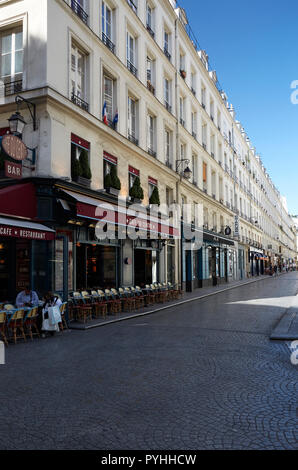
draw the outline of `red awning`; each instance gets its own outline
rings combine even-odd
[[[37,212],[37,205],[35,189],[33,183],[26,183],[22,184],[18,184],[10,186],[0,189],[0,214],[4,214],[32,219],[36,218]]]
[[[137,225],[140,229],[161,235],[174,236],[179,236],[179,230],[163,221],[159,218],[157,216],[149,218],[146,213],[139,213],[137,219],[134,215],[130,215],[129,208],[118,206],[87,196],[67,190],[62,190],[67,194],[72,197],[77,201],[76,206],[78,216],[91,219],[122,226],[130,226],[132,227]]]
[[[25,239],[34,240],[44,240],[46,241],[55,239],[55,231],[45,226],[40,224],[27,221],[20,220],[0,217],[0,237],[9,237]]]

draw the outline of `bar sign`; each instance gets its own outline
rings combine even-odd
[[[13,163],[8,161],[5,161],[5,176],[9,178],[19,179],[22,178],[22,164]]]

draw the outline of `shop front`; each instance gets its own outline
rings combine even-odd
[[[174,236],[178,235],[177,231],[161,219],[157,212],[152,215],[148,213],[145,207],[141,208],[140,212],[136,214],[126,205],[126,201],[118,201],[118,205],[114,204],[117,200],[108,198],[103,194],[101,199],[92,197],[92,190],[85,194],[77,192],[72,188],[58,185],[57,189],[59,196],[57,196],[65,210],[64,218],[73,234],[73,248],[74,270],[73,289],[106,288],[137,285],[142,286],[156,282],[166,282],[168,272],[173,279],[175,245]]]
[[[187,291],[192,291],[197,288],[201,288],[207,286],[214,286],[231,281],[237,274],[237,257],[235,249],[235,242],[228,238],[209,232],[204,231],[202,234],[203,239],[200,248],[192,250],[182,249],[183,279]]]
[[[51,277],[50,266],[48,262],[52,251],[55,237],[55,231],[50,229],[44,225],[21,219],[6,217],[0,217],[0,301],[10,301],[13,303],[18,293],[23,290],[27,286],[31,286],[35,290],[42,293],[50,289],[49,280]]]
[[[265,270],[264,269],[264,254],[263,250],[258,249],[255,247],[250,246],[249,253],[250,268],[250,272],[251,276],[258,276],[264,274]]]

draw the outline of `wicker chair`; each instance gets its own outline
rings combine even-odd
[[[82,320],[85,324],[88,319],[92,320],[92,306],[86,303],[86,302],[82,295],[78,292],[73,292],[73,299],[75,303],[76,311],[76,320],[80,321]]]
[[[24,320],[24,324],[25,330],[27,330],[29,337],[30,335],[31,340],[33,340],[33,336],[34,334],[40,337],[40,333],[37,325],[38,317],[38,307],[34,307],[30,309],[30,310],[27,314]],[[33,333],[32,328],[36,329],[35,330],[35,333]]]
[[[6,323],[6,312],[1,311],[0,314],[0,336],[3,340],[6,346],[8,346],[8,343],[6,335],[7,326]]]
[[[136,308],[143,308],[145,305],[145,299],[143,293],[138,290],[134,287],[130,287],[130,291],[131,290],[136,302]]]
[[[116,290],[116,295],[110,290],[109,289],[105,289],[105,293],[107,300],[108,298],[108,302],[110,309],[110,313],[114,313],[116,314],[121,313],[122,307],[118,292]]]
[[[123,308],[123,310],[127,312],[131,312],[135,306],[135,303],[134,303],[132,298],[131,297],[124,288],[119,288],[119,292],[120,298],[122,302]]]
[[[68,329],[68,325],[65,316],[67,304],[67,302],[63,302],[60,306],[60,312],[62,321],[59,325],[59,327],[63,332],[65,326],[66,329]]]
[[[24,330],[24,309],[17,309],[8,321],[8,327],[12,332],[13,337],[14,339],[14,343],[16,344],[18,338],[23,338],[26,343],[26,336]],[[20,335],[18,336],[17,337],[17,333],[18,329],[20,331]]]

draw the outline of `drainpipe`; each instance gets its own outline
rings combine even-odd
[[[175,24],[175,104],[176,126],[176,154],[175,171],[176,169],[177,162],[180,158],[179,149],[179,122],[177,113],[178,107],[178,70],[177,66],[178,62],[178,20],[176,17]],[[180,217],[178,222],[180,225],[179,230],[180,228],[180,233],[181,237],[178,243],[178,283],[180,283],[182,289],[183,258],[183,252],[182,227],[181,221]],[[181,206],[181,187],[180,189],[181,178],[178,178],[176,184],[176,204]]]

